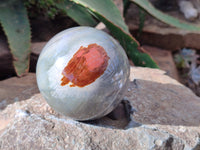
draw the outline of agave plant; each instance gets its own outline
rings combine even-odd
[[[79,24],[82,25],[92,26],[96,23],[94,18],[104,23],[111,33],[120,43],[126,51],[129,58],[133,61],[135,65],[156,68],[158,68],[157,64],[152,60],[152,58],[141,49],[139,43],[130,33],[127,26],[124,21],[118,9],[113,2],[113,0],[60,0],[55,7],[61,9],[70,17]],[[13,64],[16,72],[18,76],[21,76],[29,70],[30,53],[31,53],[30,49],[31,33],[29,21],[26,8],[27,6],[23,0],[0,0],[0,22],[7,37],[10,49],[13,56]],[[146,0],[129,0],[136,4],[143,9],[158,19],[170,25],[184,29],[195,31],[200,31],[200,27],[185,23],[163,13],[156,9]],[[125,0],[123,1],[129,1]]]

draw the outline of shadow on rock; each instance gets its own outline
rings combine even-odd
[[[134,68],[132,66],[131,71],[130,84],[126,94],[123,101],[118,106],[115,110],[108,115],[102,118],[95,120],[84,122],[81,123],[110,128],[124,129],[136,127],[143,125],[151,125],[158,124],[162,125],[185,126],[200,126],[200,98],[195,95],[192,91],[173,79],[164,74],[164,71],[158,70],[157,69],[139,68],[140,67]],[[21,110],[28,111],[32,114],[37,114],[41,116],[45,116],[49,114],[59,118],[68,119],[63,116],[56,113],[50,113],[53,112],[40,93],[36,96],[30,97],[39,92],[37,87],[35,78],[35,74],[30,74],[22,78],[12,78],[7,80],[0,83],[0,109],[6,109],[6,105],[14,103],[8,107],[12,110],[13,114],[17,111],[14,110]],[[6,114],[10,114],[9,110],[5,110]],[[15,101],[22,101],[24,102],[19,102],[18,106]]]

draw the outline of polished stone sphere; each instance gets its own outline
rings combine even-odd
[[[124,50],[116,40],[106,33],[91,27],[75,27],[63,31],[54,36],[46,45],[43,49],[38,60],[36,72],[38,86],[41,93],[51,107],[56,111],[75,120],[89,120],[99,118],[109,113],[120,103],[127,88],[130,71],[128,59]]]

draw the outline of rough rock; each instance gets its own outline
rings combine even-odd
[[[135,80],[131,83],[129,91],[126,96],[129,101],[136,111],[132,116],[136,122],[154,127],[174,135],[182,139],[187,142],[190,146],[194,146],[200,137],[199,135],[200,131],[200,98],[195,95],[192,91],[173,79],[168,76],[166,76],[164,71],[145,68],[134,68],[131,74],[131,78]]]
[[[172,51],[187,47],[199,50],[200,48],[200,32],[194,31],[189,31],[173,27],[161,22],[153,17],[147,14],[145,17],[145,20],[142,34],[138,38],[141,44],[150,45],[170,50],[172,50]],[[127,12],[126,18],[126,22],[133,36],[137,36],[138,34],[139,22],[140,24],[139,17],[139,10],[137,6],[133,4],[131,4],[131,5]],[[179,11],[175,10],[171,10],[173,11],[164,12],[170,15],[171,15],[176,18],[183,20],[183,21],[187,22],[184,17]],[[194,25],[200,26],[200,21],[198,18],[194,23]]]
[[[124,99],[129,101],[134,111],[134,113],[130,115],[131,120],[126,128],[122,129],[113,125],[120,122],[113,120],[111,125],[109,118],[106,120],[101,118],[99,121],[83,122],[74,121],[64,116],[58,114],[51,109],[40,94],[36,94],[24,101],[20,101],[9,105],[3,110],[0,113],[0,149],[4,150],[19,149],[111,149],[115,150],[128,149],[168,149],[187,150],[199,147],[198,140],[200,140],[200,113],[200,98],[194,95],[192,91],[182,85],[175,80],[165,75],[165,72],[157,69],[139,68],[131,67],[131,83]]]

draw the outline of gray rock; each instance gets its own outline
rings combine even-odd
[[[117,123],[122,124],[117,120],[112,120],[105,117],[93,122],[80,122],[72,120],[53,111],[40,94],[35,94],[30,98],[25,101],[21,101],[8,105],[5,109],[0,112],[0,149],[4,150],[19,149],[86,149],[90,150],[97,149],[110,149],[117,150],[126,149],[130,150],[135,149],[151,149],[155,150],[162,149],[188,150],[194,148],[198,148],[198,143],[200,132],[200,117],[196,114],[200,114],[200,98],[196,96],[188,89],[176,81],[165,75],[163,71],[155,69],[141,68],[135,68],[131,67],[131,83],[126,95],[125,99],[129,101],[131,105],[136,111],[132,114],[130,116],[133,120],[128,124],[131,125],[134,120],[137,126],[130,126],[127,129],[118,127]]]
[[[35,74],[34,73],[30,73],[25,76],[20,78],[16,77],[10,78],[6,80],[0,81],[0,110],[4,109],[8,104],[15,103],[15,102],[24,100],[28,99],[34,94],[39,92],[36,82]]]

